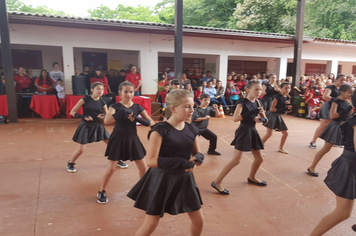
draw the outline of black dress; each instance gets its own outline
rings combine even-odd
[[[131,161],[143,159],[146,154],[146,151],[141,142],[137,134],[136,121],[131,122],[127,117],[122,117],[115,120],[115,126],[109,140],[105,154],[109,160],[115,161],[122,160],[124,161],[129,160]],[[133,112],[136,116],[140,114],[144,110],[141,106],[137,104],[133,104],[130,108],[126,108],[125,106],[120,103],[117,103],[110,106],[115,109],[115,113],[120,112],[131,114]]]
[[[268,83],[263,84],[266,86],[266,91],[265,89],[266,94],[262,97],[261,101],[265,110],[265,111],[269,111],[271,105],[273,100],[273,97],[279,93],[279,92],[275,90],[273,86],[272,86]]]
[[[202,204],[202,200],[192,172],[185,172],[185,169],[172,169],[150,168],[145,174],[131,190],[127,196],[135,201],[135,207],[144,210],[149,215],[158,215],[162,217],[166,213],[173,215],[186,212],[193,212],[199,210]],[[198,134],[198,130],[190,124],[186,123],[182,131],[177,130],[167,122],[162,122],[154,125],[149,133],[148,138],[154,130],[162,137],[162,142],[159,153],[159,157],[172,158],[181,158],[189,160],[191,156],[195,138]]]
[[[268,120],[265,124],[263,124],[265,127],[276,130],[277,131],[281,131],[288,130],[288,129],[284,121],[281,116],[281,114],[283,114],[286,112],[280,112],[282,113],[269,111],[265,113]],[[275,108],[278,109],[282,109],[286,107],[286,101],[289,99],[281,94],[279,94],[274,97],[276,100],[277,98],[277,104]]]
[[[88,121],[82,120],[77,129],[73,137],[73,141],[81,144],[85,144],[109,139],[109,134],[100,120],[97,116],[103,113],[103,107],[107,104],[101,99],[97,100],[93,100],[90,96],[86,96],[82,98],[84,100],[83,111],[83,117],[91,116],[93,119],[93,121]]]
[[[346,112],[343,116],[333,119],[326,127],[320,135],[319,137],[329,143],[336,145],[343,145],[343,143],[340,126],[341,123],[347,121],[349,117],[349,116],[348,112],[346,115]],[[350,106],[348,102],[338,99],[334,102],[338,104],[337,110],[338,114],[340,112],[346,111]]]
[[[330,119],[330,114],[331,102],[329,101],[325,101],[325,102],[321,109],[320,108],[319,116],[320,118],[325,119]],[[340,94],[339,89],[334,85],[330,85],[325,88],[331,90],[331,92],[330,96],[333,98],[337,98]]]
[[[356,116],[353,116],[350,120],[341,126],[343,131],[344,139],[344,150],[341,156],[335,160],[332,164],[331,169],[328,171],[327,176],[324,181],[326,184],[334,194],[340,197],[353,200],[356,199],[356,156],[353,137],[354,135],[354,130],[353,128],[356,124]]]
[[[255,127],[256,121],[255,123],[254,119],[257,115],[258,114],[254,115],[251,115],[248,119],[244,119],[240,121],[240,125],[236,131],[235,132],[235,137],[231,144],[235,146],[235,149],[242,151],[251,151],[251,149],[258,150],[264,149],[264,146],[260,137]],[[245,98],[238,101],[237,105],[240,104],[244,107],[241,113],[242,114],[249,111],[256,109],[260,107],[257,98],[255,102],[252,102],[246,98]]]

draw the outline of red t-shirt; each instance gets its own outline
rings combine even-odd
[[[140,80],[141,82],[141,78],[139,74],[138,73],[132,74],[131,72],[127,74],[125,78],[125,80],[130,82],[131,83],[135,86],[136,89],[139,83]]]
[[[242,88],[245,84],[246,86],[246,81],[237,81],[236,83],[236,87],[240,90],[242,90]]]
[[[108,93],[108,81],[107,77],[104,76],[102,79],[98,78],[91,78],[90,80],[90,84],[93,84],[95,82],[99,82],[103,84],[104,86],[104,91],[103,95],[109,94]]]
[[[200,90],[195,90],[194,94],[194,98],[195,100],[200,98],[200,96],[203,92],[198,91]]]
[[[53,84],[52,79],[50,79],[50,83],[48,84],[46,83],[46,79],[43,80],[43,84],[41,85],[38,84],[40,79],[39,76],[37,79],[36,77],[35,84],[36,84],[41,87],[46,88],[48,88],[52,86]],[[43,92],[49,93],[53,91],[53,88],[49,90],[43,90],[39,88],[38,87],[38,91]]]
[[[198,81],[202,78],[200,76],[196,75],[193,75],[189,76],[189,79],[197,79]]]
[[[161,91],[160,95],[162,99],[162,103],[166,103],[165,100],[167,95],[169,91],[164,90],[162,91]]]
[[[23,78],[21,75],[17,74],[14,75],[14,80],[15,80],[17,84],[16,83],[15,91],[18,92],[22,91],[22,89],[30,88],[29,87],[31,83],[32,83],[30,78],[26,75],[23,75]]]

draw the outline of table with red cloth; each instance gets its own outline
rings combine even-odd
[[[151,99],[149,97],[141,96],[134,96],[132,99],[133,102],[143,107],[149,116],[151,116]],[[116,103],[121,101],[121,97],[120,96],[116,96]]]
[[[31,101],[30,105],[30,109],[31,109],[41,116],[44,119],[50,119],[60,114],[60,111],[57,98],[56,95],[33,95]]]
[[[8,116],[8,111],[7,96],[5,95],[0,95],[0,115]]]
[[[77,104],[80,99],[84,97],[84,95],[66,95],[66,116],[67,118],[71,118],[70,112],[75,105]],[[82,107],[76,112],[78,113],[82,115],[83,115],[83,109]]]

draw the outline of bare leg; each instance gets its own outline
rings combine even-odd
[[[73,154],[72,153],[72,157],[70,161],[71,163],[75,163],[75,162],[79,157],[79,156],[83,154],[84,150],[85,150],[86,144],[79,144],[77,148]]]
[[[326,142],[325,142],[323,147],[317,152],[315,156],[312,164],[309,168],[309,169],[311,172],[315,172],[315,169],[318,163],[326,153],[328,153],[333,146],[333,144]]]
[[[140,160],[136,160],[135,163],[139,171],[139,177],[142,178],[142,177],[145,173],[147,171],[147,167],[146,163],[144,159]]]
[[[265,143],[272,135],[273,130],[269,128],[267,128],[267,131],[266,134],[263,136],[262,141],[264,145]]]
[[[190,231],[192,236],[200,236],[203,230],[204,220],[204,216],[201,208],[200,210],[192,212],[188,212],[188,216],[190,217],[191,221]]]
[[[233,168],[239,164],[243,153],[243,151],[241,151],[234,149],[234,155],[232,159],[229,163],[227,163],[218,176],[214,181],[217,187],[220,191],[223,191],[224,189],[221,184],[222,181],[225,177]]]
[[[280,132],[282,133],[282,135],[280,144],[279,149],[281,150],[285,150],[283,148],[287,138],[288,134],[289,133],[285,130]]]
[[[319,137],[322,132],[331,121],[331,119],[321,119],[318,127],[315,131],[312,141],[312,142],[316,142],[317,138]]]
[[[263,161],[263,156],[262,158],[261,152],[262,151],[258,150],[251,149],[252,153],[254,157],[254,160],[251,166],[251,168],[250,173],[248,178],[253,181],[256,182],[261,182],[261,181],[255,178],[255,176],[259,168]]]
[[[117,161],[107,160],[109,161],[108,163],[106,172],[105,172],[102,184],[100,188],[100,190],[105,190],[108,183],[111,177],[117,168]]]
[[[353,207],[354,203],[354,200],[343,198],[336,196],[336,207],[334,211],[327,215],[323,218],[321,220],[316,227],[309,236],[320,236],[322,235],[341,222],[349,218],[352,212]]]
[[[136,236],[149,236],[154,232],[158,225],[160,218],[160,216],[158,215],[146,215],[143,225],[139,228],[135,235]]]

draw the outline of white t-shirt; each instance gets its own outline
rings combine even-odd
[[[64,83],[64,73],[60,71],[53,71],[49,72],[49,75],[51,79],[52,79],[55,84],[57,83],[57,79],[61,78],[63,81],[63,85]]]
[[[57,91],[57,94],[58,98],[65,98],[65,90],[63,85],[63,87],[59,85],[55,85],[57,86],[55,87]]]

